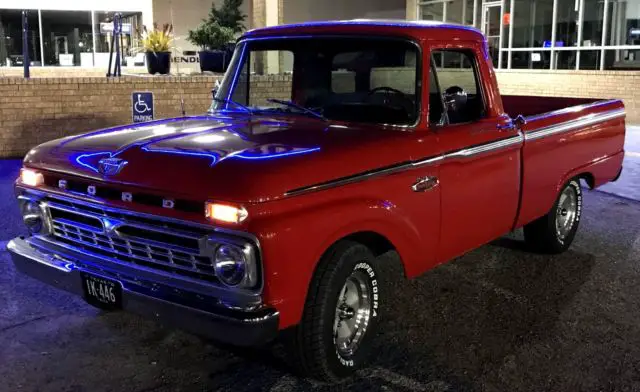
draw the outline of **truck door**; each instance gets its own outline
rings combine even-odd
[[[518,207],[520,180],[520,150],[522,139],[517,129],[510,127],[511,121],[496,114],[492,107],[497,89],[488,89],[483,82],[493,84],[493,79],[488,69],[490,60],[482,52],[480,44],[470,43],[431,49],[432,79],[436,89],[430,88],[430,101],[441,98],[440,113],[430,114],[431,126],[437,136],[442,158],[439,176],[441,191],[441,236],[438,255],[439,263],[451,259],[490,241],[510,231],[513,226]]]

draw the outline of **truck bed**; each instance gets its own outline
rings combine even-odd
[[[518,115],[522,115],[529,118],[534,118],[554,112],[563,111],[568,111],[573,107],[591,104],[599,101],[602,99],[590,98],[552,97],[540,96],[528,96],[502,95],[504,110],[510,117],[514,118]]]
[[[524,136],[522,178],[522,199],[516,226],[521,226],[545,214],[551,208],[561,188],[568,180],[577,176],[585,179],[590,187],[594,188],[613,180],[619,175],[624,154],[623,150],[625,131],[624,104],[619,100],[607,100],[588,98],[547,97],[534,96],[502,96],[504,109],[512,119],[521,114],[525,117],[526,123],[521,129]]]

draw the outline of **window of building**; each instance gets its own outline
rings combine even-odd
[[[143,15],[139,12],[119,12],[121,16],[122,28],[121,40],[120,44],[125,63],[130,66],[141,61],[140,57],[144,55],[138,50],[140,43],[138,38],[142,28],[141,20]],[[107,67],[108,65],[109,54],[113,39],[112,38],[113,22],[116,12],[110,11],[95,11],[95,26],[94,26],[96,46],[95,60],[96,66]]]
[[[27,42],[31,66],[60,66],[107,67],[112,35],[114,12],[89,11],[43,10],[28,10],[28,25]],[[22,10],[12,10],[0,9],[0,66],[23,66]],[[122,50],[124,65],[141,65],[139,60],[140,56],[138,34],[142,26],[142,12],[121,12],[123,25],[123,34],[120,42]]]
[[[514,3],[514,10],[511,12],[513,25],[513,36],[512,47],[517,48],[542,48],[546,46],[551,42],[552,36],[552,28],[553,0],[516,0]]]
[[[604,11],[604,2],[601,0],[582,0],[582,11],[583,15],[582,28],[582,38],[580,43],[582,47],[600,46],[602,43],[602,38]]]
[[[427,20],[461,24],[470,25],[474,25],[474,0],[429,0],[427,1],[419,1],[418,5],[419,9],[418,10],[420,19]],[[479,0],[475,0],[476,10],[476,14],[478,13],[477,6]]]
[[[623,70],[640,69],[640,0],[473,0],[469,0],[460,7],[465,10],[465,24],[472,24],[482,30],[486,37],[495,67],[521,69],[602,69]],[[455,10],[459,10],[457,0],[419,1],[418,15],[424,19],[458,22]]]
[[[472,51],[458,50],[437,50],[432,53],[432,70],[435,74],[430,83],[430,98],[429,117],[431,122],[439,123],[436,119],[442,111],[442,101],[445,105],[447,118],[447,123],[452,124],[464,123],[478,120],[484,116],[484,103],[480,92],[479,81],[475,65],[475,57]],[[436,86],[438,99],[434,96],[434,86]]]
[[[557,3],[556,24],[556,30],[555,47],[570,47],[577,46],[578,42],[578,30],[579,10],[580,8],[578,3],[570,1],[560,1]],[[575,51],[573,55],[575,57]]]
[[[580,61],[579,68],[581,70],[600,70],[600,62],[601,50],[582,50],[578,52]]]
[[[44,57],[44,61],[45,65],[67,66],[90,66],[87,60],[93,58],[93,43],[91,19],[91,12],[87,11],[55,11],[41,10]]]
[[[22,14],[22,10],[12,10],[0,9],[0,66],[20,66],[24,65],[23,58]],[[38,10],[28,10],[27,17],[29,28],[27,34],[28,49],[30,61],[30,65],[35,66],[42,65],[39,28],[38,21]]]

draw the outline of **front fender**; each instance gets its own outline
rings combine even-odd
[[[421,240],[420,231],[407,212],[387,201],[382,200],[354,198],[305,206],[299,205],[292,209],[279,212],[275,208],[261,212],[264,218],[255,220],[251,225],[251,230],[258,238],[261,243],[265,285],[264,292],[265,301],[280,311],[280,327],[284,328],[296,324],[300,321],[309,285],[318,262],[327,249],[337,241],[351,234],[366,231],[374,232],[383,236],[391,242],[401,257],[407,276],[414,276],[425,269],[427,264],[435,262],[435,258],[430,259],[429,255],[436,255],[433,250],[422,249],[427,242]],[[415,255],[421,255],[419,260]]]

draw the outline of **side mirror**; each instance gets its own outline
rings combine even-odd
[[[526,123],[526,119],[522,115],[518,115],[514,120],[506,114],[499,116],[497,122],[497,126],[498,130],[503,130],[503,131],[516,129],[520,130]]]
[[[497,118],[497,129],[501,131],[507,131],[515,129],[515,125],[514,121],[509,115],[505,114],[502,115]]]
[[[220,79],[216,79],[213,89],[211,91],[212,95],[212,99],[214,99],[221,86]]]
[[[522,129],[527,123],[527,121],[524,116],[520,114],[513,120],[515,125],[518,129]]]

